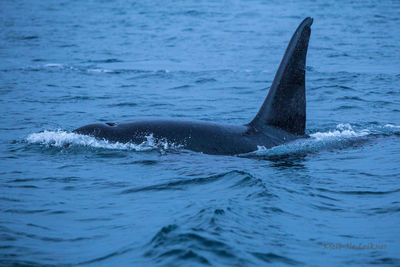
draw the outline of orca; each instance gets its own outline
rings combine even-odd
[[[232,125],[220,124],[202,121],[188,121],[169,119],[147,119],[116,123],[101,123],[84,126],[74,130],[74,133],[92,136],[96,138],[123,143],[131,142],[137,144],[146,141],[149,135],[158,140],[164,140],[181,146],[185,149],[208,154],[221,155],[236,155],[256,151],[260,145],[269,148],[300,138],[305,138],[306,110],[305,82],[306,58],[313,19],[307,16],[300,24],[293,35],[290,41],[265,100],[253,120],[245,125]]]

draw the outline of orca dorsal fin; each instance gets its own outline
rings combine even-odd
[[[285,53],[267,96],[262,106],[254,119],[248,124],[256,129],[269,125],[278,127],[290,133],[297,135],[305,135],[306,109],[305,84],[305,77],[306,57],[311,30],[311,26],[314,20],[308,16],[298,27],[291,39]]]

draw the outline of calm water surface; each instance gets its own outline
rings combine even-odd
[[[0,1],[0,265],[132,265],[145,266],[164,265],[179,266],[214,265],[258,266],[268,264],[321,266],[326,265],[381,264],[400,265],[400,65],[400,3],[396,1],[187,1],[18,1]],[[168,117],[240,124],[249,123],[263,102],[290,37],[305,16],[314,17],[307,64],[307,132],[311,138],[267,150],[263,148],[244,156],[213,156],[182,150],[174,144],[150,138],[141,145],[112,143],[72,134],[72,129],[94,122],[121,121],[144,117]]]

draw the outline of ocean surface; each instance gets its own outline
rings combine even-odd
[[[400,265],[400,1],[394,1],[35,1],[0,1],[0,265],[11,266],[53,265],[216,266],[304,265]],[[263,148],[245,155],[215,156],[188,151],[166,140],[156,140],[150,136],[143,144],[120,144],[74,134],[72,130],[86,124],[98,122],[114,122],[157,117],[244,124],[253,118],[264,100],[290,38],[299,23],[307,16],[314,17],[307,61],[307,132],[311,137],[269,149]]]

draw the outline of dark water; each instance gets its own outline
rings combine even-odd
[[[383,264],[400,265],[400,65],[400,3],[395,1],[186,1],[0,1],[0,184],[0,260],[3,265],[87,264],[108,266],[112,265],[235,265],[239,266],[272,264],[307,265]],[[307,131],[311,138],[267,150],[263,148],[244,156],[212,156],[183,150],[173,144],[152,139],[141,145],[110,143],[72,134],[71,130],[87,123],[130,120],[139,117],[175,117],[238,124],[244,124],[252,119],[263,101],[291,35],[301,20],[307,16],[314,17],[307,66]]]

